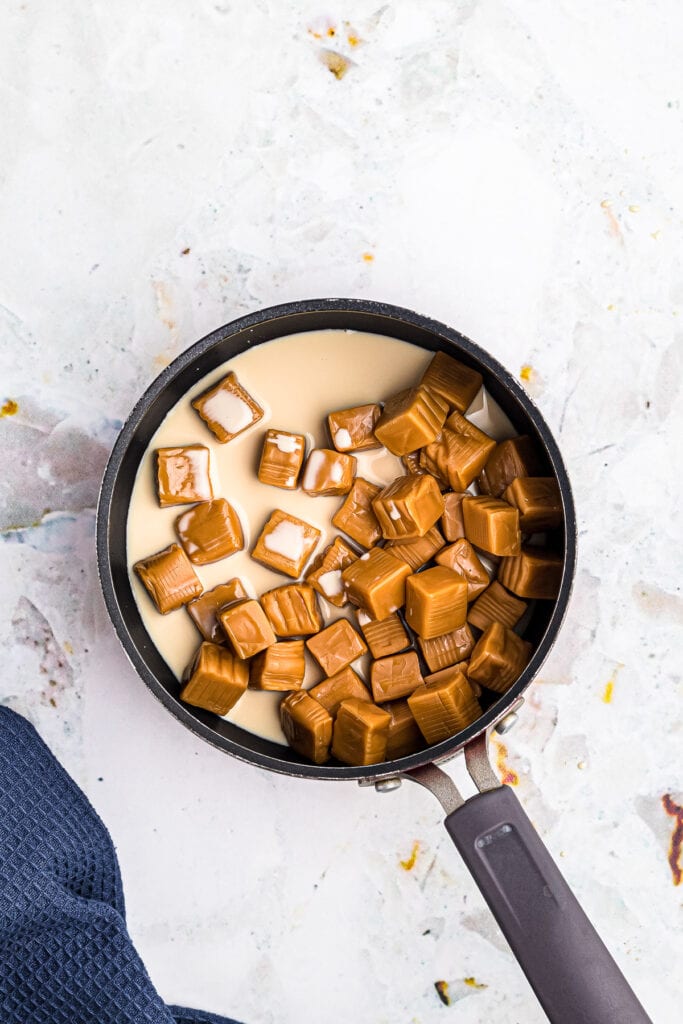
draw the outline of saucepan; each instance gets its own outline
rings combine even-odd
[[[408,310],[376,302],[342,299],[317,299],[276,306],[241,318],[216,330],[183,353],[152,383],[131,413],[116,442],[105,473],[98,507],[97,536],[99,570],[106,604],[115,629],[132,664],[151,691],[184,726],[223,751],[257,767],[305,779],[353,780],[388,792],[407,778],[429,788],[446,810],[445,826],[474,878],[550,1020],[556,1024],[639,1024],[650,1020],[567,885],[511,789],[500,783],[488,760],[487,741],[490,730],[506,731],[523,702],[523,696],[554,644],[568,605],[575,567],[576,519],[569,480],[558,446],[538,409],[513,377],[485,351],[453,329]],[[260,345],[267,360],[267,342],[294,333],[330,329],[365,331],[403,340],[431,351],[444,351],[482,373],[485,387],[519,432],[535,440],[546,461],[545,473],[557,478],[564,512],[563,572],[557,600],[534,602],[524,636],[535,644],[532,659],[512,687],[502,696],[492,694],[481,718],[448,740],[395,761],[358,768],[332,762],[321,766],[308,762],[291,749],[259,737],[222,718],[179,702],[179,683],[148,636],[132,593],[126,553],[126,519],[136,472],[151,437],[174,404],[207,373],[248,349]],[[461,752],[479,793],[466,801],[439,764]]]

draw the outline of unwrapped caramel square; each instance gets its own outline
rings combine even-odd
[[[532,477],[541,475],[541,463],[537,449],[531,439],[526,434],[498,442],[477,480],[480,492],[494,496],[499,498],[516,477]]]
[[[161,614],[165,614],[180,607],[201,594],[203,587],[183,549],[177,544],[173,544],[159,552],[135,563],[134,569]]]
[[[377,702],[388,701],[404,697],[413,692],[423,681],[419,665],[419,660],[416,652],[412,650],[387,656],[373,661],[371,665],[370,676],[373,699]]]
[[[448,405],[439,396],[423,387],[417,387],[406,390],[388,398],[381,415],[375,426],[375,438],[396,456],[403,456],[433,441],[443,426],[448,410]]]
[[[202,445],[189,445],[184,447],[162,448],[156,450],[157,486],[158,503],[162,508],[179,504],[190,504],[211,499],[213,494],[210,472],[210,450]]]
[[[481,388],[483,379],[480,373],[456,359],[441,352],[437,352],[429,365],[422,378],[421,385],[428,388],[447,402],[450,407],[465,412]]]
[[[430,473],[434,474],[445,486],[455,491],[465,491],[483,468],[490,453],[495,446],[495,442],[489,438],[484,441],[470,435],[457,433],[445,427],[440,434],[433,442],[422,449],[420,455],[420,465]]]
[[[459,669],[457,665],[443,673],[438,673],[440,679],[427,682],[416,690],[408,699],[410,709],[427,743],[431,745],[444,741],[462,730],[474,722],[481,716],[482,710],[464,674]]]
[[[418,638],[418,643],[424,659],[432,673],[436,672],[468,659],[475,645],[474,637],[469,626],[467,623],[444,634],[428,639]]]
[[[484,592],[474,601],[468,612],[468,623],[484,632],[492,623],[497,621],[511,628],[515,626],[526,610],[528,604],[510,593],[495,579]]]
[[[464,498],[471,495],[466,490],[457,492],[447,492],[442,495],[444,502],[444,510],[441,520],[441,528],[446,541],[453,542],[465,536],[464,523],[462,512],[462,502]]]
[[[263,410],[239,383],[235,374],[231,371],[223,380],[192,401],[192,405],[221,444],[228,442],[260,420],[263,416]]]
[[[341,452],[364,451],[381,446],[374,435],[374,427],[382,411],[378,404],[367,404],[333,412],[328,415],[327,422],[330,438],[335,448]]]
[[[385,759],[390,721],[390,714],[371,703],[352,698],[346,700],[340,705],[334,725],[332,747],[332,755],[343,763],[358,766],[370,765],[381,762]]]
[[[400,476],[381,491],[372,501],[373,509],[381,528],[383,537],[388,540],[402,540],[422,537],[437,521],[443,513],[444,503],[436,480],[428,474]]]
[[[386,753],[386,760],[393,760],[404,757],[421,749],[424,745],[422,734],[410,709],[407,699],[400,699],[380,705],[389,714],[391,719],[389,726]]]
[[[205,640],[217,643],[225,642],[226,638],[222,627],[218,619],[218,612],[230,603],[247,598],[247,593],[242,583],[237,577],[225,583],[217,586],[211,590],[205,592],[187,604],[187,611]]]
[[[410,645],[410,640],[403,624],[398,614],[394,613],[381,620],[372,619],[360,608],[357,613],[357,619],[362,632],[373,658],[379,658],[402,651]]]
[[[334,622],[306,641],[307,648],[327,676],[332,676],[344,669],[363,654],[367,652],[367,646],[347,619],[342,618]]]
[[[562,556],[541,546],[525,545],[519,555],[501,559],[498,576],[501,583],[519,597],[529,599],[552,600],[556,598],[559,591],[564,563]]]
[[[268,429],[264,437],[258,472],[258,478],[262,483],[284,489],[295,489],[298,484],[299,473],[304,459],[306,442],[304,436],[280,430]]]
[[[528,534],[559,528],[562,524],[563,516],[562,502],[558,482],[554,477],[518,477],[504,490],[503,499],[518,509],[520,516],[520,530]]]
[[[236,704],[247,688],[249,673],[248,664],[237,657],[225,647],[203,641],[187,671],[187,679],[180,692],[180,699],[186,703],[211,711],[220,716],[226,715]]]
[[[531,655],[532,645],[522,639],[510,629],[498,622],[494,622],[490,625],[477,642],[469,662],[468,676],[485,687],[500,693],[506,692],[519,676],[528,663]]]
[[[410,576],[406,582],[406,598],[405,617],[408,625],[425,640],[440,636],[465,624],[467,613],[467,581],[463,576],[444,566],[437,566]]]
[[[176,532],[186,553],[192,562],[199,565],[205,565],[230,556],[243,548],[244,542],[242,527],[236,511],[224,498],[217,498],[196,505],[179,516],[175,522]]]
[[[264,593],[261,597],[261,603],[277,637],[307,636],[316,633],[322,628],[322,620],[315,592],[311,587],[305,584],[289,584]]]
[[[257,600],[247,599],[232,604],[218,613],[219,620],[230,644],[237,657],[244,659],[252,657],[275,642],[275,635],[266,614]]]
[[[290,746],[296,751],[317,764],[322,764],[329,760],[333,728],[333,718],[318,701],[312,698],[306,691],[300,690],[287,695],[280,704],[280,718],[283,731]]]
[[[291,691],[301,689],[305,673],[304,640],[277,641],[255,656],[250,662],[249,685],[251,689],[267,691]]]
[[[351,489],[356,473],[356,460],[354,456],[329,449],[314,449],[310,453],[306,461],[301,481],[301,485],[304,492],[312,496],[333,496],[347,494]]]
[[[381,529],[372,507],[372,501],[381,492],[382,488],[362,478],[356,478],[351,489],[346,498],[332,519],[333,525],[359,544],[367,548],[372,547],[382,536]]]
[[[352,668],[348,666],[332,676],[325,679],[308,691],[313,698],[319,701],[332,717],[336,717],[341,703],[345,700],[353,698],[369,702],[373,701],[370,693],[360,678]]]
[[[275,570],[295,579],[300,575],[318,543],[321,533],[316,527],[280,509],[276,509],[272,514],[263,528],[251,553],[251,558]]]
[[[388,541],[384,548],[394,555],[407,563],[413,571],[417,571],[444,548],[445,541],[438,528],[434,525],[421,537],[408,540],[394,541]]]
[[[348,599],[354,604],[362,608],[373,618],[383,619],[399,609],[405,602],[405,582],[410,573],[409,566],[382,549],[374,547],[341,572]]]
[[[464,497],[462,505],[466,537],[475,546],[493,555],[508,556],[518,554],[521,549],[521,535],[519,527],[519,511],[504,501],[484,495]]]
[[[468,583],[467,596],[468,603],[472,601],[488,587],[490,580],[489,575],[470,543],[464,537],[438,552],[436,556],[437,564],[443,565],[464,576]]]
[[[357,552],[345,541],[341,537],[337,537],[313,562],[305,577],[306,582],[330,603],[337,607],[343,607],[347,602],[342,579],[342,570],[358,558]]]

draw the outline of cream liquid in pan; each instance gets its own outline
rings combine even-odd
[[[173,522],[189,505],[160,509],[157,501],[154,454],[157,448],[201,444],[209,448],[214,496],[224,496],[237,510],[244,529],[245,547],[241,552],[209,565],[194,567],[206,590],[238,576],[252,596],[293,581],[253,561],[249,554],[266,519],[278,507],[316,526],[323,533],[315,554],[319,554],[338,533],[330,521],[343,499],[339,497],[310,497],[300,490],[290,491],[261,484],[256,476],[264,434],[268,427],[307,435],[308,448],[332,446],[325,427],[328,412],[379,401],[418,382],[433,354],[407,342],[368,333],[339,330],[326,330],[286,336],[242,353],[205,376],[169,412],[152,438],[142,459],[134,482],[127,524],[127,555],[132,588],[145,628],[176,678],[180,678],[202,639],[184,607],[165,615],[159,614],[132,568],[133,564],[178,540]],[[264,417],[253,427],[226,444],[219,444],[189,402],[225,376],[229,371],[235,372],[240,383],[264,409]],[[248,690],[226,718],[249,731],[274,742],[286,744],[277,713],[282,694]],[[382,448],[357,454],[357,475],[378,484],[387,484],[405,471],[399,460]],[[468,410],[467,417],[498,440],[516,433],[502,411],[482,389]],[[319,598],[325,624],[350,612],[349,606],[340,610]],[[322,679],[322,673],[307,653],[306,687]]]

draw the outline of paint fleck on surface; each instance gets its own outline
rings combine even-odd
[[[488,987],[485,983],[481,983],[477,981],[475,977],[467,977],[463,979],[465,984],[469,987],[475,989],[485,989]]]
[[[329,50],[322,50],[320,53],[320,60],[334,76],[338,81],[344,77],[351,66],[351,62],[341,54],[335,51]]]
[[[375,257],[374,256],[371,252],[370,252],[365,251],[362,255],[362,259],[366,262],[373,262]]]
[[[680,885],[683,875],[683,868],[681,864],[681,856],[683,848],[683,806],[676,803],[669,793],[662,796],[662,806],[667,814],[675,819],[668,856],[668,862],[671,869],[674,886]]]
[[[600,205],[605,214],[608,224],[609,233],[623,243],[623,237],[621,231],[620,225],[611,208],[612,204],[610,199],[605,199],[601,201]]]
[[[515,786],[519,784],[519,777],[517,773],[507,765],[506,760],[508,756],[508,751],[506,746],[501,743],[497,743],[496,764],[501,780],[505,784]]]
[[[420,849],[420,843],[414,840],[410,856],[406,859],[400,861],[400,865],[406,872],[410,871],[414,868]]]
[[[520,379],[523,381],[528,382],[532,380],[535,374],[534,368],[530,365],[526,364],[521,367],[520,374]]]
[[[435,982],[434,986],[439,997],[439,998],[444,1005],[449,1006],[451,1003],[449,992],[449,987],[448,982],[442,980]]]
[[[191,250],[190,247],[186,247],[181,251],[181,255],[186,255],[190,254]]]
[[[612,703],[615,683],[619,672],[623,666],[623,664],[618,664],[615,668],[610,678],[605,685],[602,700],[606,705]]]
[[[17,402],[12,399],[7,399],[0,408],[0,418],[2,418],[15,415],[18,411],[19,407]]]

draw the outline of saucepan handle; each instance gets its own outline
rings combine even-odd
[[[651,1024],[650,1019],[583,911],[509,786],[501,786],[471,798],[446,818],[445,825],[490,908],[552,1024]]]

